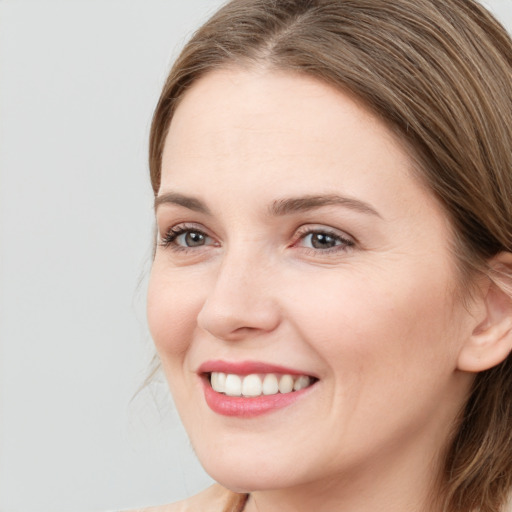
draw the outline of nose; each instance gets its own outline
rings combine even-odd
[[[276,329],[280,322],[281,316],[275,295],[273,283],[275,275],[266,263],[264,258],[259,258],[238,253],[225,257],[219,267],[208,289],[205,300],[197,318],[198,326],[217,338],[228,341],[237,341],[270,332]]]

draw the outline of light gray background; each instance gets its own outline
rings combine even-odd
[[[0,0],[0,512],[89,512],[171,502],[197,492],[211,482],[195,460],[173,407],[166,399],[166,387],[163,382],[131,399],[144,379],[153,352],[145,321],[144,302],[152,233],[152,196],[147,177],[147,140],[152,111],[171,62],[187,37],[222,2],[211,0]],[[487,5],[512,29],[512,0],[488,0]]]

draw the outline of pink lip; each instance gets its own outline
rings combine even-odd
[[[206,373],[217,372],[230,373],[239,375],[243,375],[267,373],[272,373],[296,375],[311,375],[309,373],[298,370],[261,362],[251,361],[229,362],[218,360],[204,362],[198,369],[198,373],[202,374]]]
[[[272,373],[296,375],[307,375],[307,373],[280,366],[264,363],[247,361],[241,362],[209,361],[202,364],[198,370],[202,381],[205,400],[210,409],[216,413],[226,416],[245,418],[250,418],[272,412],[289,406],[309,393],[315,384],[299,391],[272,395],[262,395],[258,397],[235,397],[224,395],[213,390],[210,385],[206,374],[213,372],[233,373],[239,375],[246,375],[260,373]]]

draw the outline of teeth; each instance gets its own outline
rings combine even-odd
[[[273,374],[267,374],[264,379],[263,382],[263,394],[266,395],[270,395],[277,394],[279,390],[277,377]]]
[[[223,393],[229,396],[234,396],[257,397],[262,395],[273,395],[279,393],[289,393],[293,391],[298,391],[307,387],[312,383],[310,377],[303,375],[300,376],[268,374],[261,375],[257,374],[253,374],[245,376],[241,376],[234,374],[228,374],[221,372],[212,372],[210,376],[210,382],[212,387],[216,392]]]
[[[294,385],[293,387],[294,391],[298,391],[307,387],[310,385],[310,378],[306,376],[301,376],[295,380]]]
[[[224,393],[225,391],[226,374],[221,372],[213,372],[211,375],[211,385],[212,387],[215,391]]]
[[[288,393],[292,391],[293,389],[294,384],[293,379],[290,375],[284,375],[280,378],[279,383],[279,389],[280,393]]]
[[[262,393],[262,382],[258,375],[249,375],[244,377],[242,387],[242,396],[253,397],[260,396]]]
[[[242,379],[238,375],[232,374],[227,374],[225,384],[225,394],[229,396],[241,396],[242,388]]]

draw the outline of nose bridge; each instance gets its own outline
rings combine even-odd
[[[279,321],[279,311],[272,289],[270,277],[271,275],[269,259],[255,249],[254,244],[241,244],[226,251],[206,294],[206,299],[198,316],[198,325],[218,338],[230,340],[242,338],[250,334],[271,331],[276,327]]]

